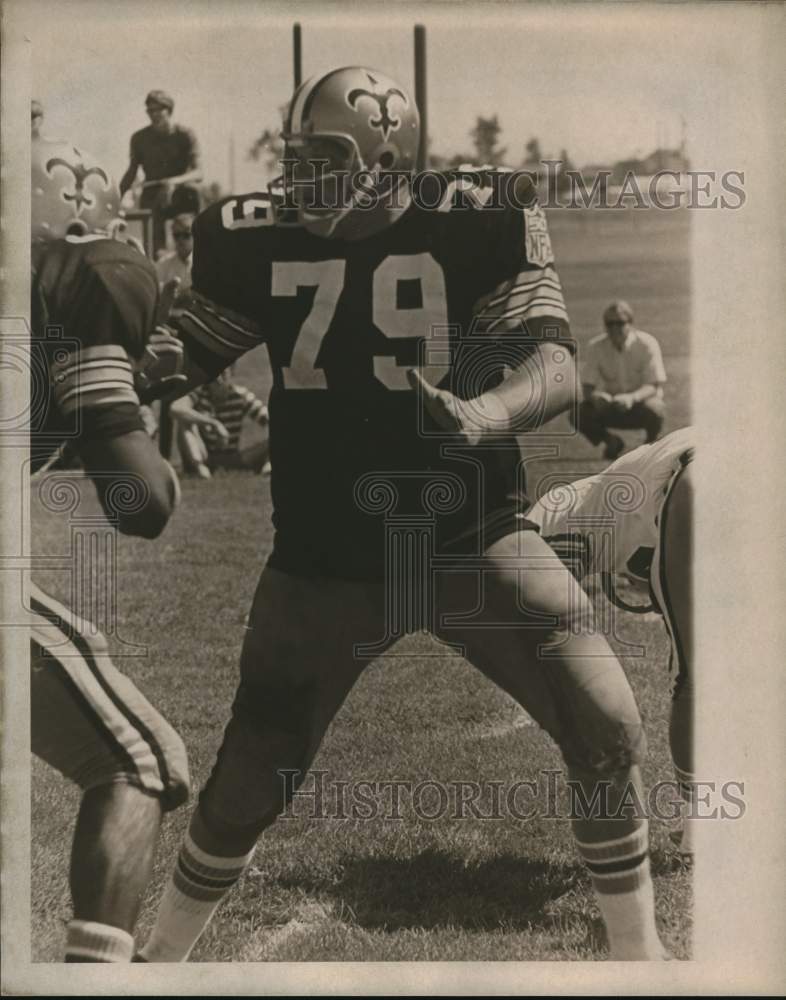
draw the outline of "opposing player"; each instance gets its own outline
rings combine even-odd
[[[285,126],[288,176],[280,205],[276,191],[226,199],[196,220],[192,304],[177,323],[186,348],[188,384],[210,378],[252,347],[266,342],[275,376],[269,408],[275,543],[254,599],[242,654],[240,685],[212,774],[204,788],[142,960],[183,961],[222,898],[249,864],[257,839],[281,810],[286,795],[280,771],[307,770],[330,722],[373,653],[381,653],[401,634],[393,615],[400,606],[434,608],[428,625],[437,637],[461,646],[470,662],[517,699],[552,734],[589,801],[600,781],[608,782],[608,814],[574,822],[578,847],[592,873],[614,959],[660,959],[662,951],[655,927],[646,821],[616,808],[640,781],[637,765],[645,745],[639,714],[621,667],[592,624],[592,604],[524,516],[528,502],[520,489],[520,456],[514,433],[538,427],[570,405],[576,381],[568,321],[544,216],[528,179],[500,197],[499,175],[413,177],[420,125],[413,100],[399,84],[377,71],[349,66],[309,80],[293,95]],[[425,517],[441,567],[401,562],[406,546],[389,545],[385,512],[404,521]]]
[[[38,139],[32,145],[32,384],[31,469],[42,470],[52,452],[65,440],[78,453],[97,490],[102,507],[122,532],[153,539],[165,526],[179,496],[176,476],[143,429],[132,373],[155,326],[159,296],[155,269],[137,249],[109,235],[115,224],[120,195],[106,170],[70,143]],[[67,927],[66,962],[129,962],[133,952],[133,928],[150,871],[162,813],[184,803],[189,792],[185,750],[179,736],[110,660],[106,639],[89,623],[32,584],[30,606],[33,613],[31,664],[32,751],[78,785],[83,792],[73,841],[70,870],[73,917]]]
[[[693,669],[692,556],[693,492],[691,465],[694,453],[694,430],[689,427],[673,432],[656,443],[642,446],[614,462],[603,473],[548,490],[528,512],[528,518],[539,525],[544,539],[558,551],[565,551],[565,560],[579,579],[598,573],[613,586],[613,578],[622,574],[641,581],[649,591],[654,609],[661,613],[671,641],[671,665],[674,675],[669,735],[675,777],[686,808],[678,850],[685,855],[693,854],[692,804],[695,790],[693,744],[694,690]],[[613,592],[607,584],[606,590],[615,601]]]

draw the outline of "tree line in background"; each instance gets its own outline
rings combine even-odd
[[[538,137],[532,137],[524,144],[522,155],[509,154],[508,148],[500,145],[502,127],[496,114],[490,117],[478,116],[469,135],[474,150],[447,156],[432,152],[429,156],[429,168],[436,170],[454,169],[464,164],[478,164],[512,167],[541,173],[543,162],[550,159],[558,160],[557,177],[558,188],[569,183],[567,173],[576,169],[566,149],[562,149],[557,157],[544,154]],[[611,171],[611,182],[629,173],[648,175],[660,170],[684,171],[690,168],[682,150],[658,149],[644,159],[621,160],[606,168]],[[247,149],[247,158],[260,164],[270,178],[281,172],[279,162],[285,147],[278,131],[265,128]],[[223,196],[220,186],[215,182],[201,188],[203,204],[210,204]],[[584,167],[580,172],[592,178],[602,167]]]

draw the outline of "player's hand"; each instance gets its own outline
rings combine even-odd
[[[167,395],[174,389],[188,380],[184,372],[185,361],[183,344],[172,329],[163,324],[156,327],[150,337],[138,366],[135,379],[138,393],[143,402],[149,402]]]
[[[448,432],[457,433],[468,445],[477,445],[483,437],[495,432],[500,433],[507,418],[507,413],[501,403],[492,413],[492,402],[489,396],[482,400],[461,400],[449,391],[436,388],[426,381],[417,369],[408,369],[407,376],[410,386],[420,394],[425,409],[438,426]]]
[[[612,401],[612,395],[606,392],[598,390],[591,392],[590,401],[595,404],[610,404]]]

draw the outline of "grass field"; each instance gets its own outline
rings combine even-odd
[[[547,819],[424,818],[405,805],[402,818],[308,818],[283,819],[264,835],[252,868],[222,908],[193,953],[195,961],[438,960],[489,960],[600,959],[606,948],[588,877],[575,857],[567,822]],[[194,784],[198,789],[210,768],[234,690],[243,625],[257,576],[271,545],[269,483],[259,477],[228,472],[207,483],[184,481],[182,508],[158,543],[118,538],[118,636],[126,642],[147,644],[149,655],[117,661],[181,733],[189,751]],[[404,639],[392,657],[371,664],[329,731],[314,767],[328,772],[330,780],[515,782],[561,766],[551,741],[525,720],[512,702],[464,662],[448,656],[426,635]],[[667,431],[689,423],[689,231],[686,213],[557,213],[550,218],[557,259],[576,336],[583,342],[598,331],[601,309],[614,297],[631,300],[640,326],[660,339],[669,376]],[[78,793],[34,760],[32,796],[33,960],[58,961],[63,952],[63,926],[69,915],[67,862]],[[650,749],[644,770],[646,783],[671,778],[667,742],[668,689],[666,632],[658,619],[619,615],[619,639],[646,646],[646,656],[624,659],[645,720]],[[653,820],[652,841],[658,919],[664,940],[678,958],[690,955],[691,878],[668,850],[667,824]],[[149,932],[156,903],[191,812],[187,807],[167,818],[139,927],[140,940]],[[533,466],[532,492],[540,476],[556,469],[579,477],[603,467],[587,442],[562,437],[560,459]],[[69,528],[65,519],[34,504],[34,552],[66,552]],[[237,379],[261,392],[268,382],[265,359],[251,356],[240,364]],[[38,583],[70,603],[68,574],[52,574]]]

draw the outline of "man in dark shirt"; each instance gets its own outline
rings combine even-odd
[[[120,191],[123,196],[136,180],[139,168],[143,169],[145,179],[139,206],[153,212],[153,247],[155,252],[166,246],[165,221],[168,209],[179,211],[199,211],[198,193],[193,184],[202,180],[198,146],[194,131],[171,121],[174,104],[173,98],[162,90],[153,90],[147,96],[145,105],[151,124],[133,134],[130,143],[130,160],[128,168],[120,181]]]

